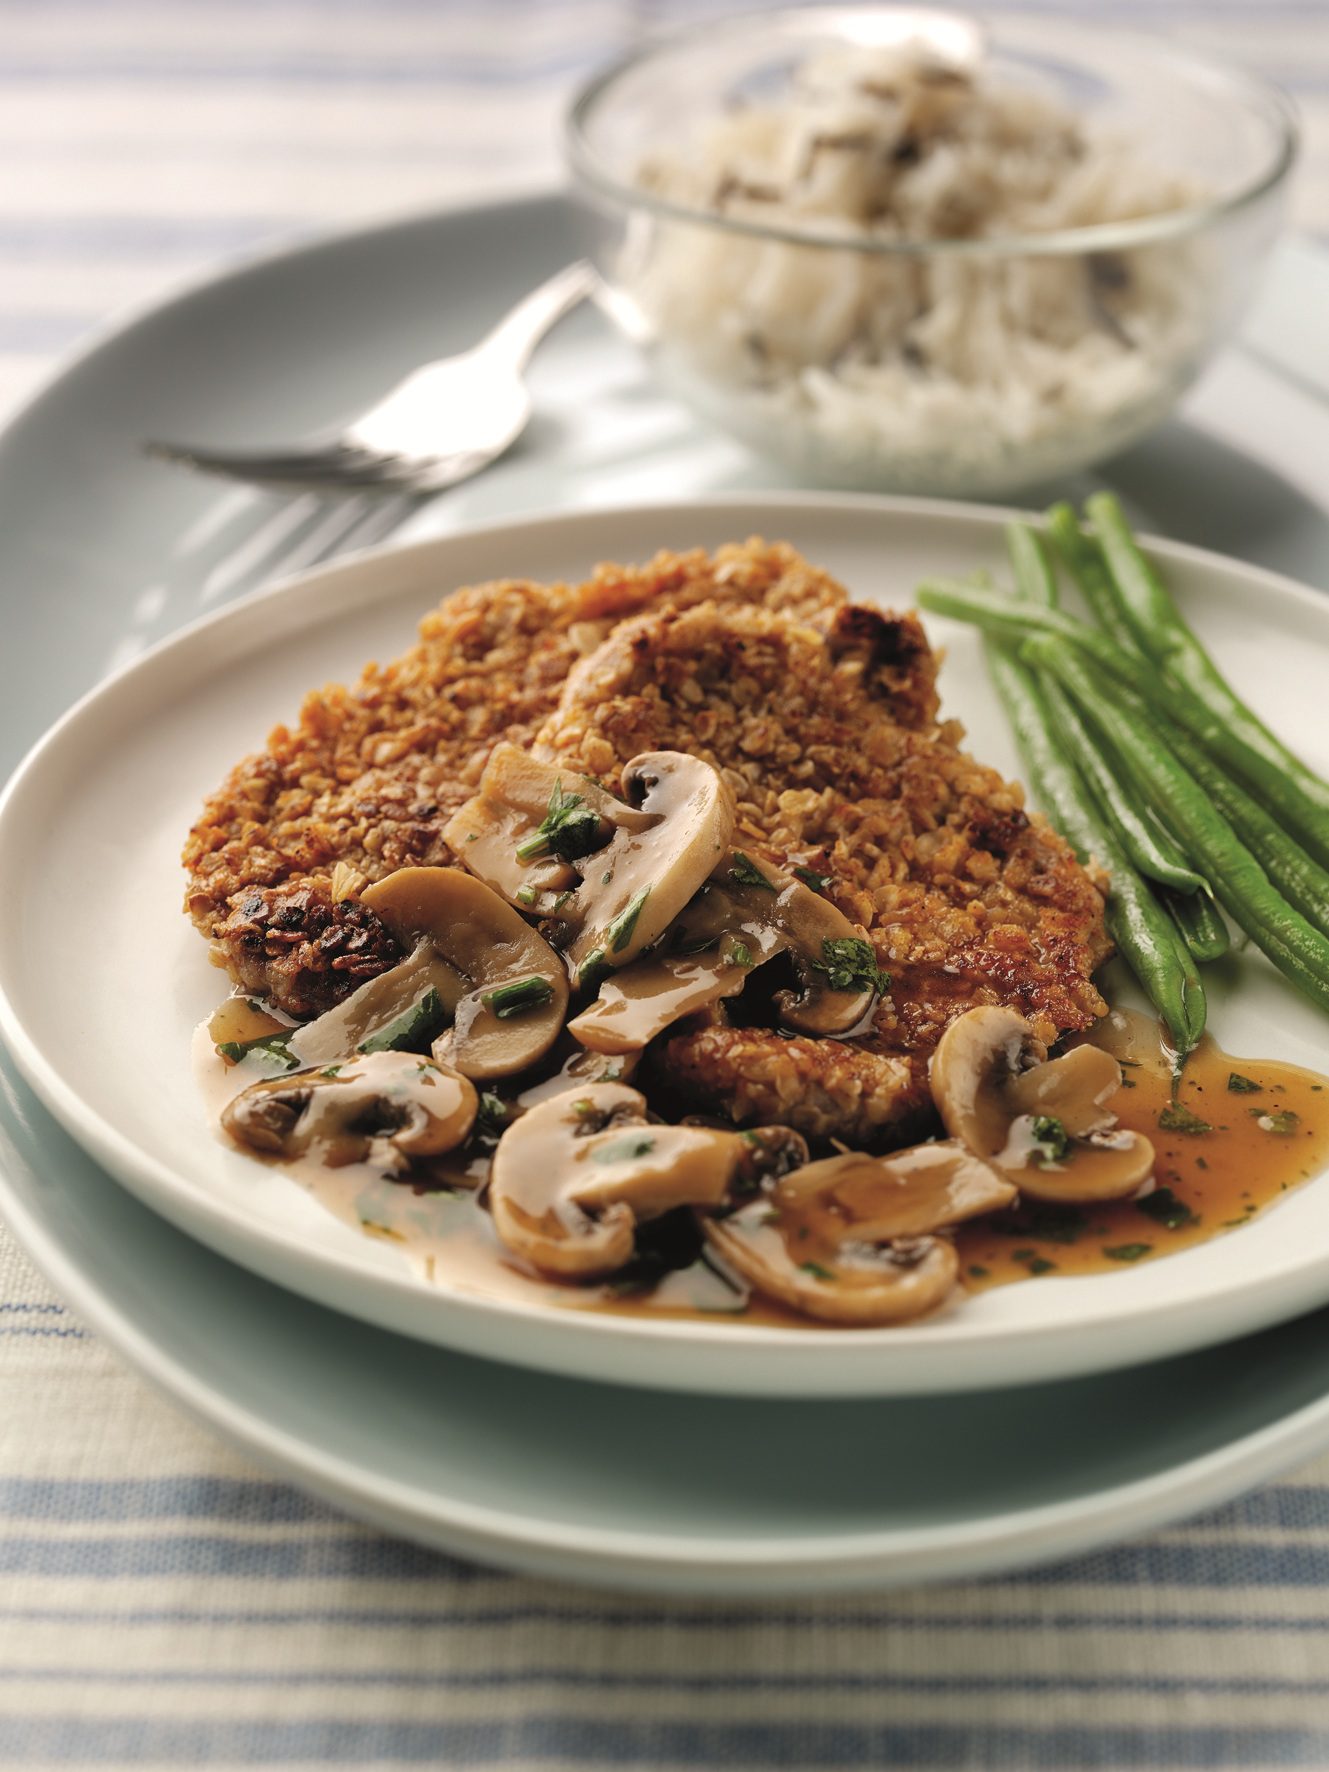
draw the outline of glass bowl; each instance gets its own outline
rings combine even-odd
[[[1050,17],[977,26],[962,15],[903,7],[852,6],[781,10],[714,23],[662,41],[612,67],[585,87],[568,117],[568,150],[590,254],[606,280],[608,311],[649,356],[658,377],[702,415],[814,484],[936,494],[998,496],[1083,467],[1121,449],[1162,420],[1242,315],[1278,227],[1297,134],[1288,101],[1258,78],[1155,39]]]

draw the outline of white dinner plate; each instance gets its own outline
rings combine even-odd
[[[864,598],[903,608],[920,578],[1000,565],[1000,513],[939,503],[783,495],[528,519],[336,565],[209,618],[165,643],[87,698],[36,748],[0,804],[0,1027],[30,1082],[84,1147],[160,1213],[223,1253],[324,1304],[427,1340],[579,1377],[700,1391],[848,1396],[1013,1385],[1154,1359],[1244,1333],[1329,1301],[1329,1184],[1312,1181],[1236,1234],[1115,1274],[1045,1280],[986,1291],[927,1321],[886,1329],[839,1331],[599,1315],[537,1301],[492,1299],[418,1277],[398,1248],[339,1223],[278,1169],[258,1165],[213,1138],[190,1069],[190,1033],[219,997],[219,979],[180,907],[179,847],[204,794],[281,719],[293,717],[304,690],[401,650],[441,591],[503,575],[579,579],[601,562],[764,533],[792,542]],[[1329,611],[1316,594],[1210,555],[1160,546],[1183,611],[1253,702],[1316,767],[1329,767],[1319,703],[1329,662]],[[1212,973],[1212,1028],[1228,1052],[1329,1070],[1329,1023],[1252,951]],[[973,633],[929,618],[933,639],[944,648],[943,713],[963,719],[974,752],[1014,775],[1019,769]]]

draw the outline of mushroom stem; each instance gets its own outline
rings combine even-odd
[[[557,1095],[525,1112],[503,1135],[494,1156],[489,1198],[495,1229],[505,1245],[540,1271],[566,1278],[593,1279],[615,1272],[632,1258],[636,1223],[683,1205],[719,1207],[735,1177],[750,1170],[762,1151],[740,1134],[701,1127],[647,1122],[645,1097],[621,1084],[600,1083]]]
[[[1007,1180],[956,1141],[923,1144],[882,1158],[851,1152],[798,1168],[728,1216],[701,1219],[707,1241],[755,1288],[804,1314],[823,1320],[864,1325],[894,1323],[919,1316],[945,1301],[959,1272],[953,1244],[935,1233],[965,1218],[1012,1204],[1017,1193]]]
[[[1088,1203],[1127,1197],[1138,1189],[1153,1171],[1155,1156],[1151,1142],[1138,1132],[1119,1130],[1109,1104],[1121,1084],[1121,1068],[1113,1057],[1095,1047],[1081,1046],[1052,1061],[1026,1021],[1014,1009],[985,1006],[968,1011],[949,1026],[932,1056],[930,1079],[934,1100],[948,1132],[998,1168],[1029,1198],[1052,1203]]]
[[[330,1168],[377,1158],[391,1171],[413,1158],[437,1155],[454,1148],[468,1137],[478,1109],[478,1095],[470,1081],[453,1071],[409,1053],[378,1052],[319,1070],[257,1082],[236,1095],[223,1111],[222,1125],[234,1139],[264,1154],[288,1159],[310,1155]]]

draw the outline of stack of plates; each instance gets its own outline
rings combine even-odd
[[[589,315],[552,343],[539,368],[545,424],[525,453],[421,516],[411,545],[347,561],[237,603],[240,533],[292,540],[298,513],[141,462],[133,446],[145,434],[273,439],[349,411],[409,362],[460,343],[565,253],[561,204],[543,199],[516,216],[484,211],[395,227],[264,262],[136,322],[80,361],[0,439],[0,563],[13,609],[3,709],[10,755],[112,664],[127,667],[59,723],[22,768],[0,812],[0,1024],[15,1064],[0,1105],[0,1208],[54,1283],[93,1326],[183,1403],[296,1480],[389,1529],[503,1564],[600,1582],[723,1593],[846,1587],[966,1573],[1063,1555],[1220,1499],[1329,1443],[1329,1314],[1299,1315],[1329,1301],[1329,1176],[1307,1186],[1238,1234],[1119,1275],[1045,1281],[990,1291],[935,1322],[848,1334],[599,1317],[427,1288],[387,1246],[338,1224],[281,1174],[247,1162],[211,1139],[189,1070],[190,1031],[218,994],[198,940],[179,912],[178,848],[203,793],[315,684],[402,649],[420,614],[451,586],[492,576],[583,577],[595,562],[764,533],[787,538],[865,597],[903,606],[920,577],[996,563],[1001,517],[974,507],[743,491],[678,501],[677,488],[736,484],[753,472],[730,447],[688,430]],[[1219,660],[1313,762],[1329,766],[1315,689],[1329,667],[1329,605],[1284,578],[1169,545],[1170,581]],[[1329,1069],[1329,1028],[1262,962],[1241,957],[1219,978],[1212,1019],[1227,1050]],[[985,761],[1019,772],[971,635],[929,624],[947,651],[942,695]],[[1170,434],[1179,486],[1214,443],[1179,425]],[[462,528],[538,502],[574,513]],[[671,488],[675,503],[626,504]]]

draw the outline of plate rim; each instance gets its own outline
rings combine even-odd
[[[292,1433],[191,1371],[185,1359],[141,1329],[14,1190],[7,1170],[0,1170],[0,1192],[7,1222],[24,1251],[75,1312],[151,1385],[268,1466],[377,1527],[515,1571],[662,1593],[701,1591],[690,1578],[722,1575],[738,1597],[852,1590],[984,1575],[1056,1562],[1222,1503],[1329,1446],[1329,1391],[1273,1422],[1143,1478],[1087,1490],[1073,1498],[963,1523],[862,1532],[835,1540],[774,1538],[745,1540],[739,1553],[719,1539],[651,1539],[642,1534],[562,1524],[440,1497],[438,1490],[390,1476]],[[767,1407],[788,1407],[787,1399],[768,1398]]]
[[[941,520],[992,533],[1020,510],[970,502],[856,493],[728,492],[601,507],[529,512],[512,519],[484,522],[392,547],[367,549],[266,586],[180,627],[89,689],[31,747],[0,792],[0,845],[12,810],[28,783],[89,711],[177,648],[196,645],[201,635],[247,627],[255,610],[276,600],[296,610],[334,578],[358,575],[381,559],[404,566],[459,546],[549,527],[577,530],[606,520],[640,524],[705,511],[853,514],[884,521]],[[924,1379],[902,1371],[908,1331],[886,1328],[837,1331],[833,1344],[862,1358],[874,1350],[893,1368],[873,1381],[840,1379],[838,1394],[883,1395],[1016,1384],[1140,1363],[1148,1356],[1114,1354],[1107,1337],[1128,1335],[1121,1311],[1106,1304],[1085,1314],[1077,1340],[1094,1349],[1068,1365],[1056,1361],[1046,1326],[1010,1325],[998,1336],[1002,1352],[1023,1358],[1019,1373],[1005,1378],[967,1342],[928,1344],[913,1356],[943,1369]],[[624,1346],[651,1351],[675,1348],[687,1355],[722,1348],[774,1369],[781,1354],[802,1358],[820,1341],[815,1332],[785,1327],[609,1317],[526,1301],[450,1291],[439,1302],[438,1318],[484,1319],[517,1332],[543,1324],[571,1356]],[[95,1159],[180,1228],[197,1235],[166,1203],[182,1180],[167,1163],[140,1148],[86,1105],[25,1029],[5,982],[0,955],[0,1034],[26,1080],[57,1119]],[[209,1245],[282,1284],[268,1262],[272,1255],[322,1289],[305,1293],[338,1308],[327,1289],[341,1282],[374,1295],[384,1309],[418,1307],[421,1289],[410,1276],[366,1269],[350,1251],[306,1250],[255,1226],[199,1189],[187,1197],[188,1215],[206,1221],[217,1239]],[[1256,1275],[1224,1289],[1224,1323],[1213,1324],[1213,1303],[1182,1299],[1148,1306],[1151,1324],[1190,1322],[1155,1358],[1234,1338],[1314,1305],[1300,1293],[1288,1309],[1269,1278]],[[1260,584],[1329,626],[1329,606],[1321,594],[1282,575],[1193,546],[1146,537],[1161,556]],[[643,1373],[637,1383],[734,1391],[740,1388],[709,1373],[658,1378]],[[1303,1282],[1329,1267],[1329,1252],[1302,1263],[1282,1280]],[[539,1346],[531,1363],[566,1372],[568,1365]],[[795,1396],[809,1387],[790,1378],[760,1386]],[[360,609],[372,601],[372,589],[357,593],[346,607]],[[372,1319],[415,1334],[407,1324],[381,1317]],[[1244,1315],[1235,1307],[1261,1298]],[[346,1314],[365,1315],[350,1303]]]

